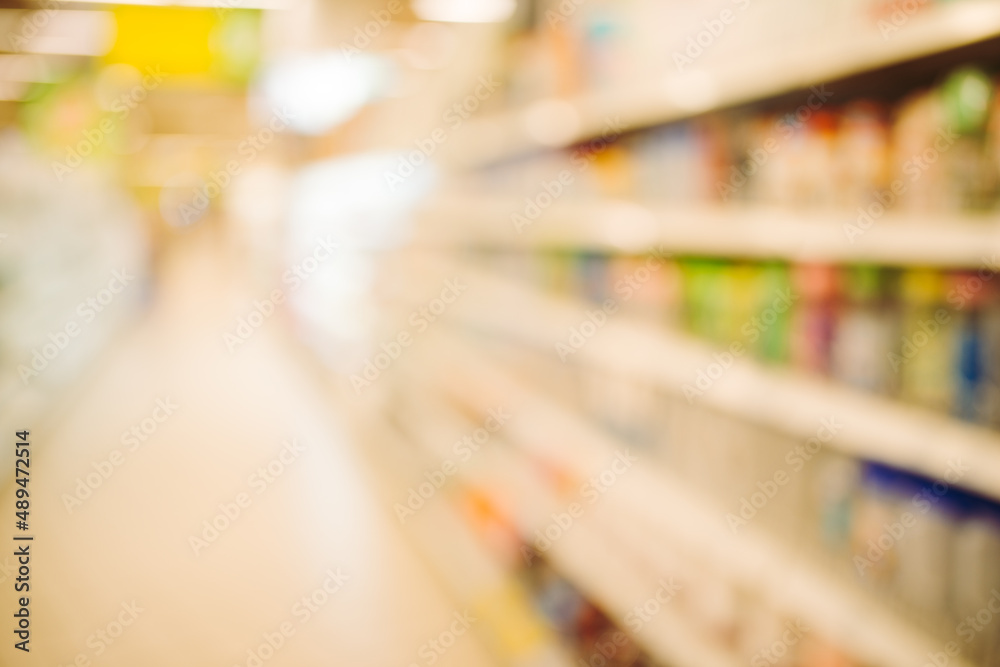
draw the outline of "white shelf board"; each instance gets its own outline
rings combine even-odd
[[[421,243],[428,246],[526,249],[561,249],[643,253],[655,250],[675,255],[787,260],[797,262],[864,263],[962,268],[996,267],[1000,261],[1000,214],[923,215],[891,212],[865,228],[858,227],[858,212],[829,212],[746,205],[672,205],[608,199],[556,202],[519,232],[511,218],[514,213],[523,215],[525,198],[453,196],[443,195],[428,203],[419,213]]]

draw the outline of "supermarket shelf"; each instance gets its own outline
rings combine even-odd
[[[883,462],[937,479],[942,478],[956,459],[969,468],[957,484],[993,498],[1000,498],[1000,434],[918,407],[852,389],[842,385],[790,369],[770,367],[738,357],[692,402],[803,440],[815,436],[824,420],[833,419],[841,428],[827,446],[857,457]],[[624,374],[680,396],[717,362],[717,349],[660,325],[632,321],[620,314],[609,317],[607,323],[574,354],[572,361]],[[555,343],[566,343],[572,328],[587,320],[586,311],[595,307],[544,294],[462,264],[452,272],[468,281],[475,298],[463,298],[448,315],[472,328],[513,337],[523,343],[556,354]]]
[[[473,610],[482,622],[475,629],[495,658],[502,658],[504,664],[544,664],[556,667],[572,667],[572,659],[545,626],[527,595],[522,592],[499,557],[479,540],[455,507],[443,497],[448,495],[444,491],[405,524],[402,532],[431,569],[455,602]],[[379,443],[380,465],[388,471],[383,481],[383,495],[387,503],[398,502],[399,489],[424,481],[422,477],[414,478],[414,472],[440,464],[442,452],[434,449],[449,440],[435,440],[425,428],[405,428],[406,435],[388,425],[383,417],[376,412],[362,413],[355,412],[347,416],[354,430],[368,442]],[[445,418],[447,414],[434,412],[432,417]]]
[[[615,543],[583,518],[578,524],[551,548],[548,555],[554,566],[577,583],[580,588],[604,604],[607,611],[620,619],[626,616],[630,608],[652,594],[659,586],[654,576],[639,577],[630,559],[619,554],[609,545]],[[742,664],[737,658],[697,635],[689,621],[666,605],[634,636],[639,645],[657,659],[679,667],[735,667]]]
[[[441,196],[420,211],[421,243],[450,247],[533,249],[582,249],[613,252],[664,252],[672,254],[782,260],[978,268],[996,266],[994,255],[1000,251],[1000,216],[890,214],[860,227],[857,213],[799,211],[777,207],[722,205],[657,205],[625,200],[598,200],[555,203],[519,231],[512,220],[514,213],[524,216],[525,198],[504,197],[484,198]]]
[[[833,33],[817,38],[806,52],[751,53],[742,58],[733,58],[731,66],[696,70],[620,89],[582,95],[562,100],[550,100],[499,113],[466,124],[460,131],[460,139],[451,142],[450,159],[463,167],[473,167],[495,162],[547,147],[572,145],[606,132],[612,121],[628,130],[687,118],[704,112],[774,96],[965,46],[1000,35],[1000,5],[982,0],[966,0],[923,10],[885,38],[876,26],[846,35]],[[537,131],[532,135],[532,119],[546,103],[563,104],[559,142]]]
[[[657,527],[658,533],[691,557],[715,570],[730,586],[752,591],[778,612],[801,618],[810,628],[865,663],[885,667],[910,667],[926,659],[928,652],[937,650],[933,640],[893,615],[871,598],[827,575],[750,527],[735,536],[724,521],[725,512],[699,497],[680,480],[659,467],[639,459],[628,473],[628,483],[615,486],[604,498],[615,506],[609,510],[621,521],[623,517]],[[520,383],[455,338],[445,337],[439,360],[450,360],[437,374],[454,400],[484,414],[500,400],[517,400],[516,417],[505,429],[504,436],[532,455],[560,463],[584,477],[598,470],[624,446],[572,412]],[[585,562],[590,555],[578,545],[575,563],[562,563],[565,568],[581,565],[576,574],[595,588],[609,586],[607,570]],[[657,540],[652,534],[645,544],[651,561],[657,557],[653,547]],[[956,658],[955,665],[969,667],[967,662]],[[672,508],[671,512],[659,511],[664,507]]]
[[[588,513],[575,522],[573,527],[545,553],[547,559],[620,625],[631,609],[657,590],[664,573],[636,564],[637,552],[648,543],[648,535],[643,535],[639,543],[623,544],[619,539],[609,539],[605,528],[600,525],[594,513]],[[564,503],[546,488],[547,484],[523,454],[504,446],[494,445],[478,453],[472,463],[463,466],[458,474],[471,484],[491,488],[491,483],[500,478],[504,488],[520,490],[516,497],[518,530],[526,540],[550,520],[551,513],[563,510]],[[642,648],[660,661],[679,667],[736,667],[742,662],[699,635],[687,619],[666,605],[633,637]],[[450,408],[439,398],[421,401],[420,410],[408,417],[408,431],[440,460],[448,457],[452,434],[440,424],[456,423],[455,407]],[[420,369],[414,377],[426,377],[431,369]],[[476,426],[466,423],[464,428],[453,432],[468,432]]]
[[[143,312],[140,290],[135,288],[128,296],[122,296],[117,308],[107,310],[102,318],[98,319],[57,360],[60,365],[42,372],[42,376],[26,387],[13,364],[0,372],[0,428],[9,433],[26,429],[37,430],[37,425],[50,422],[62,405],[85,389],[80,384],[114,345],[115,341],[139,320]],[[0,473],[0,488],[14,478],[14,451],[11,447],[0,454],[0,463],[3,467]],[[30,364],[30,357],[27,352],[17,359],[18,364]],[[129,269],[138,272],[138,282],[149,279],[140,269]],[[39,335],[38,340],[48,342]],[[42,347],[40,342],[35,349]]]

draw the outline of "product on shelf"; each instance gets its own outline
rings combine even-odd
[[[810,371],[825,375],[829,374],[831,353],[837,313],[836,308],[838,296],[838,275],[835,267],[828,265],[805,264],[793,267],[791,289],[799,298],[798,306],[792,315],[791,330],[791,358],[795,365]]]
[[[610,667],[652,667],[656,663],[636,645],[635,641],[584,595],[567,579],[561,575],[540,555],[536,555],[522,573],[522,579],[533,595],[536,606],[553,625],[566,644],[571,648],[576,658],[576,664],[587,666],[606,665]]]
[[[887,271],[871,266],[857,266],[848,268],[840,274],[843,298],[833,338],[831,368],[833,377],[857,388],[880,393],[893,393],[897,382],[890,356],[894,351],[898,337],[895,312],[892,303],[892,288],[889,284],[892,278]]]
[[[594,239],[593,224],[606,225],[603,242],[573,244],[572,228],[557,239],[540,234],[536,251],[494,250],[485,264],[571,301],[584,314],[613,301],[601,322],[636,318],[653,325],[620,329],[621,340],[655,334],[655,326],[678,328],[714,349],[712,372],[724,372],[738,356],[778,368],[759,375],[778,382],[787,366],[857,390],[1000,429],[1000,290],[995,283],[996,260],[985,255],[980,270],[874,265],[862,244],[851,259],[810,261],[786,249],[769,256],[729,249],[730,256],[662,256],[663,249],[616,251],[619,227],[633,223],[617,212],[620,198],[665,212],[648,225],[669,224],[671,233],[723,211],[734,226],[772,212],[785,219],[805,210],[801,224],[839,220],[867,231],[872,225],[938,224],[967,219],[989,225],[1000,208],[1000,101],[995,93],[997,62],[968,63],[949,72],[906,71],[926,82],[910,92],[891,80],[881,91],[874,76],[856,78],[872,95],[844,96],[845,79],[834,93],[806,91],[704,114],[491,166],[469,177],[483,193],[511,192],[536,207],[539,231],[547,208],[577,202],[585,238]],[[620,445],[632,448],[714,503],[734,533],[745,530],[793,547],[796,554],[859,597],[891,611],[938,647],[956,641],[962,660],[985,667],[1000,661],[1000,617],[982,611],[1000,597],[1000,503],[962,490],[962,460],[935,479],[867,460],[863,442],[829,444],[832,432],[802,441],[772,419],[776,432],[726,404],[729,395],[700,403],[604,365],[611,355],[554,355],[550,347],[475,332],[504,367],[574,411]],[[684,37],[740,2],[670,3],[633,0],[620,3],[597,1],[561,15],[555,2],[538,2],[534,9],[535,32],[519,37],[532,45],[536,71],[522,72],[521,101],[567,96],[578,110],[588,110],[586,94],[633,83],[621,74],[636,52],[649,52],[647,26],[637,29],[630,15],[673,16],[676,28],[661,40],[660,56],[687,48]],[[795,621],[699,562],[683,568],[686,589],[671,604],[695,626],[691,632],[753,664],[843,667],[855,663],[818,632],[774,654],[775,638]],[[934,10],[937,1],[910,5],[895,0],[801,3],[779,0],[738,16],[750,27],[725,31],[715,44],[686,56],[707,70],[739,53],[750,54],[764,37],[786,45],[810,43],[808,25],[837,30],[877,30],[879,23]],[[528,575],[540,608],[570,641],[584,647],[607,631],[580,591],[552,569],[559,563],[540,554]],[[532,460],[538,477],[556,496],[574,485],[569,464]],[[572,178],[542,207],[539,193],[565,170]],[[917,447],[903,459],[928,472]],[[586,210],[592,200],[609,206],[603,219]],[[951,451],[928,432],[927,452]],[[895,461],[891,451],[872,447],[869,457]],[[754,385],[732,381],[724,391],[756,391]],[[640,518],[623,515],[619,522],[635,532]],[[617,538],[615,528],[604,526],[606,541]],[[628,27],[641,36],[629,45]],[[635,239],[648,230],[635,223]]]
[[[1000,654],[1000,627],[975,616],[1000,596],[1000,571],[994,566],[1000,556],[1000,502],[962,490],[961,460],[934,479],[827,450],[804,447],[802,443],[698,406],[680,405],[680,399],[661,397],[637,383],[631,391],[654,399],[644,412],[625,405],[609,406],[606,394],[583,394],[577,407],[616,434],[606,420],[617,418],[659,426],[664,418],[669,432],[653,447],[661,451],[658,460],[725,506],[749,512],[740,502],[754,509],[748,520],[824,563],[892,607],[941,642],[957,641],[963,657],[974,664],[991,665]],[[763,644],[766,633],[759,625],[737,620],[728,589],[715,591],[695,577],[687,584],[685,608],[724,644],[734,643],[737,635],[749,657],[749,646]],[[805,644],[788,655],[802,662],[789,664],[828,664],[820,658],[847,660],[830,646]],[[583,364],[577,371],[598,385],[628,382],[626,376],[614,377]],[[522,349],[523,371],[542,373],[535,354]],[[779,484],[776,470],[784,474]]]
[[[836,211],[868,228],[890,212],[904,212],[921,216],[946,213],[995,211],[1000,205],[1000,102],[994,92],[996,75],[974,65],[956,68],[933,87],[916,90],[899,100],[843,99],[832,94],[811,100],[806,92],[802,103],[776,110],[743,108],[726,110],[610,138],[595,145],[551,151],[484,171],[480,176],[488,185],[533,193],[539,184],[566,169],[574,178],[564,197],[632,197],[649,202],[734,204],[741,203]]]
[[[854,560],[856,542],[867,519],[892,519],[892,507],[863,514],[858,501],[865,464],[835,452],[789,457],[799,443],[699,406],[682,405],[676,396],[668,398],[624,376],[591,367],[584,362],[545,363],[543,350],[496,342],[488,353],[535,388],[551,389],[553,375],[582,378],[589,389],[579,394],[556,390],[552,398],[574,401],[573,406],[611,433],[633,443],[620,429],[621,423],[631,422],[631,431],[661,431],[659,440],[647,441],[641,456],[655,459],[727,506],[738,506],[740,496],[757,498],[763,491],[753,482],[770,478],[777,469],[785,468],[790,480],[772,489],[770,499],[750,520],[820,560],[824,559],[853,579],[858,577]],[[749,664],[783,664],[816,667],[857,665],[841,649],[825,640],[803,618],[774,611],[755,594],[719,577],[704,564],[688,560],[666,544],[664,555],[654,562],[664,573],[676,571],[680,589],[669,601],[670,609],[690,623],[691,631]],[[577,664],[640,664],[621,631],[547,560],[547,553],[524,543],[530,565],[522,573],[541,610],[578,654]],[[561,475],[552,475],[545,463],[534,461],[554,493],[564,488]],[[869,587],[888,601],[899,595],[897,581]],[[614,401],[611,397],[631,381],[630,401]],[[634,615],[625,617],[627,629],[647,632]],[[919,573],[919,555],[912,551],[903,555]],[[605,537],[612,545],[620,544],[610,523]],[[918,622],[925,620],[916,610],[910,615]],[[611,651],[616,636],[619,644]]]
[[[966,657],[977,664],[992,664],[1000,654],[1000,626],[976,621],[975,614],[997,597],[998,571],[985,563],[995,562],[1000,552],[1000,504],[964,491],[954,484],[960,480],[961,469],[950,470],[939,479],[930,479],[888,467],[869,463],[864,465],[863,492],[852,520],[853,559],[858,580],[879,588],[909,605],[943,641],[957,641]]]
[[[955,317],[944,307],[945,295],[945,276],[935,270],[911,269],[903,272],[900,282],[902,308],[901,319],[901,337],[898,351],[893,357],[892,369],[900,376],[899,396],[903,399],[942,411],[948,411],[954,403],[956,371],[958,364],[955,333]]]
[[[742,261],[695,257],[668,257],[654,253],[617,255],[599,251],[532,253],[509,251],[486,254],[486,262],[502,273],[544,286],[548,291],[604,307],[609,318],[639,318],[662,326],[677,326],[725,351],[769,363],[787,364],[867,392],[895,398],[982,425],[1000,428],[1000,284],[995,284],[996,274],[987,267],[975,271],[914,268],[902,270],[863,264],[846,265]]]

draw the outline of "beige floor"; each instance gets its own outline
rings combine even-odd
[[[458,608],[442,593],[397,530],[389,504],[375,496],[374,471],[338,424],[336,411],[295,350],[289,349],[282,314],[269,321],[234,355],[227,351],[221,335],[246,311],[248,290],[232,279],[217,245],[194,233],[170,259],[152,310],[119,341],[54,420],[33,424],[32,509],[32,650],[29,656],[12,649],[10,613],[3,613],[0,665],[245,666],[375,665],[407,667],[429,663],[419,647],[448,628]],[[195,555],[188,539],[244,491],[252,501],[214,541]],[[151,415],[157,399],[169,398],[179,406],[135,452],[120,444],[121,434]],[[117,448],[125,460],[71,513],[62,499]],[[465,634],[433,664],[470,667],[491,664],[475,634]],[[322,586],[328,570],[338,569],[350,579],[307,619],[293,605]],[[305,447],[264,490],[249,477],[281,453],[283,440],[294,438]],[[272,656],[258,663],[247,654],[287,622],[295,631]],[[99,639],[98,631],[116,633],[123,606],[134,604],[142,610],[109,646]],[[0,598],[6,611],[13,604],[12,577],[0,569]],[[0,501],[4,517],[12,515],[13,500],[9,486]]]

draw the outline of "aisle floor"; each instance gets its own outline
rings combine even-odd
[[[339,423],[326,392],[288,343],[280,321],[267,322],[234,354],[225,349],[222,333],[233,329],[252,292],[227,270],[226,255],[210,233],[192,233],[168,259],[150,310],[116,342],[54,419],[34,425],[32,479],[32,633],[29,656],[4,643],[2,664],[78,665],[375,666],[428,665],[420,647],[449,629],[460,610],[437,586],[427,566],[410,549],[373,481],[378,474]],[[470,667],[493,664],[473,631],[462,635],[434,664]],[[122,437],[143,422],[157,427],[142,443]],[[96,486],[85,499],[70,500],[89,476]],[[13,603],[11,587],[5,583],[2,598]],[[1,506],[13,507],[10,487]],[[9,580],[10,559],[0,576]]]

